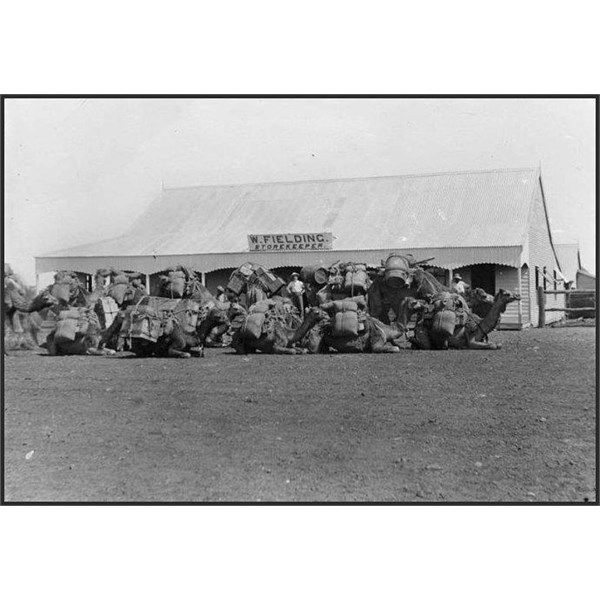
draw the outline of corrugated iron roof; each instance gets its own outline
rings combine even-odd
[[[129,256],[234,253],[248,251],[247,234],[333,232],[333,250],[359,250],[417,248],[520,246],[524,243],[533,193],[539,178],[538,169],[511,169],[349,179],[190,187],[165,190],[127,233],[117,238],[43,255],[47,257]]]

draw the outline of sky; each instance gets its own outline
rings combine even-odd
[[[133,224],[163,187],[395,175],[501,168],[541,167],[552,231],[556,243],[579,242],[583,266],[595,274],[595,131],[593,99],[551,99],[5,99],[5,260],[30,283],[35,283],[34,255],[118,236]]]

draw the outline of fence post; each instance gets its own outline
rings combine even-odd
[[[542,328],[545,327],[545,314],[546,300],[543,287],[539,286],[537,289],[538,303],[538,327]]]

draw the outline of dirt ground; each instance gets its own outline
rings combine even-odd
[[[5,359],[5,501],[182,501],[211,502],[229,501],[466,502],[595,502],[595,328],[550,329],[492,333],[491,339],[505,343],[501,351],[403,351],[395,355],[265,356],[236,356],[228,349],[208,349],[206,359],[144,359],[117,357],[48,357],[41,350],[16,352]]]

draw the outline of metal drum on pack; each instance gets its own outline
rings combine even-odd
[[[408,284],[409,270],[409,261],[404,256],[398,255],[392,255],[386,260],[385,265],[384,278],[387,285],[392,288],[399,288],[404,287]]]
[[[300,274],[301,278],[304,282],[314,284],[321,285],[325,285],[328,281],[329,274],[327,269],[319,265],[312,265],[310,266],[306,266],[302,268]]]

